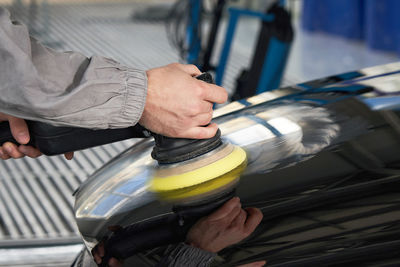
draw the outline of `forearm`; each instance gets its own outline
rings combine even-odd
[[[125,67],[113,60],[98,56],[87,58],[79,53],[69,52],[61,53],[45,47],[29,37],[28,31],[24,25],[14,24],[10,21],[8,11],[0,8],[0,100],[0,112],[23,118],[42,121],[57,125],[64,125],[91,128],[119,128],[131,126],[137,123],[142,113],[146,101],[147,79],[145,71]]]

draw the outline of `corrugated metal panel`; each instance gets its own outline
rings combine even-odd
[[[0,249],[0,266],[27,267],[43,267],[48,266],[69,267],[77,253],[82,249],[82,245],[66,245],[64,246],[54,246],[31,248],[7,249]]]
[[[44,243],[63,243],[80,242],[75,224],[72,210],[73,202],[72,193],[86,177],[101,166],[115,155],[131,145],[134,141],[124,142],[78,152],[77,151],[73,161],[67,161],[62,156],[50,157],[41,157],[37,159],[26,158],[15,160],[0,161],[0,215],[1,219],[0,228],[0,247],[34,245],[40,240]]]

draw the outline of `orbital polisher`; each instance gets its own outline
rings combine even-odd
[[[47,155],[56,155],[136,137],[148,137],[149,133],[154,137],[155,145],[151,154],[157,162],[153,178],[149,182],[148,187],[162,199],[173,203],[173,215],[143,224],[136,224],[123,228],[107,237],[106,252],[102,265],[107,266],[108,259],[112,257],[123,259],[143,250],[184,240],[187,232],[198,219],[209,214],[234,196],[234,189],[240,175],[246,167],[247,159],[245,151],[241,148],[223,141],[219,129],[214,137],[207,139],[194,139],[172,138],[149,132],[140,125],[122,129],[95,130],[67,127],[56,127],[40,122],[28,121],[31,139],[29,144],[34,146]],[[11,134],[8,122],[1,122],[0,127],[0,144],[11,142],[18,144]],[[211,83],[212,79],[211,74],[203,73],[195,78]]]
[[[138,124],[129,128],[119,129],[95,130],[81,128],[67,127],[57,127],[40,122],[32,121],[27,121],[31,138],[29,144],[39,149],[43,154],[51,156],[84,149],[127,139],[131,138],[146,137],[151,134],[155,140],[155,145],[151,155],[158,162],[158,166],[155,176],[150,184],[151,190],[155,192],[163,193],[193,186],[212,180],[232,171],[246,162],[246,154],[242,149],[231,144],[222,142],[220,130],[219,129],[214,137],[207,139],[194,139],[172,138],[153,133],[151,133]],[[13,137],[10,130],[8,122],[0,122],[0,144],[7,142],[18,143]],[[212,84],[212,76],[208,73],[204,73],[195,78]]]

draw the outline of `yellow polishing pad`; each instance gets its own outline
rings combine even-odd
[[[194,201],[198,199],[208,198],[219,193],[227,191],[232,188],[239,182],[239,178],[242,173],[246,167],[247,163],[246,161],[231,171],[221,176],[206,182],[196,185],[175,190],[169,191],[158,192],[159,196],[164,200],[169,201],[180,201],[182,200],[186,202]]]
[[[156,171],[155,175],[150,182],[150,190],[154,192],[162,192],[179,189],[192,186],[203,183],[221,176],[231,171],[245,162],[247,158],[246,153],[242,148],[232,145],[228,145],[214,155],[215,160],[209,163],[207,157],[189,162],[184,165]]]

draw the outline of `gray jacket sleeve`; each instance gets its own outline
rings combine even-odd
[[[178,245],[170,245],[167,250],[166,253],[159,263],[155,267],[209,267],[213,260],[217,255],[217,254],[192,247],[183,243],[179,243]],[[93,258],[89,252],[85,247],[79,254],[75,260],[71,267],[98,267]],[[136,266],[138,262],[130,262],[128,258],[122,266]]]
[[[120,128],[135,125],[141,117],[146,100],[147,80],[146,71],[126,67],[111,59],[98,56],[88,58],[77,52],[58,52],[42,45],[30,37],[26,26],[11,21],[9,11],[0,7],[0,112],[27,119],[43,121],[55,125],[71,126],[102,129],[107,128]]]
[[[197,248],[193,247],[184,243],[180,243],[177,245],[170,245],[165,254],[165,255],[157,265],[157,267],[209,267],[211,263],[218,254],[210,252]]]

